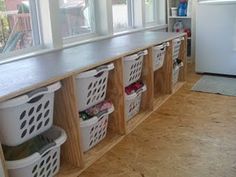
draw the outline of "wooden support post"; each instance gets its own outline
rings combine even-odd
[[[187,73],[187,34],[186,36],[185,34],[184,39],[181,44],[179,57],[182,61],[183,62],[183,66],[180,71],[179,80],[180,81],[186,81]]]
[[[166,67],[166,73],[165,92],[166,94],[170,94],[172,93],[172,89],[173,85],[172,87],[173,73],[173,42],[171,41],[169,41],[169,46],[167,48],[166,59],[167,63],[165,67]]]
[[[172,53],[172,42],[170,42],[170,47],[169,45],[166,49],[166,53],[163,65],[163,67],[158,70],[154,72],[154,88],[155,96],[157,96],[165,94],[171,94],[172,92],[172,70],[173,66]]]
[[[118,59],[113,62],[113,63],[115,67],[112,71],[109,72],[109,77],[107,91],[107,99],[111,100],[114,106],[115,110],[110,116],[109,119],[109,123],[108,127],[110,131],[123,135],[126,133],[125,130],[125,120],[124,116],[125,112],[124,107],[125,103],[124,99],[125,99],[124,89],[123,72],[123,64],[122,59]]]
[[[83,156],[80,144],[79,119],[77,107],[77,101],[75,89],[75,81],[74,77],[69,77],[61,81],[62,83],[62,87],[58,92],[57,91],[55,96],[54,123],[65,130],[68,136],[67,141],[63,144],[61,153],[62,159],[74,166],[77,167],[83,168],[84,165],[83,160]]]
[[[143,93],[142,98],[141,108],[143,111],[152,110],[153,110],[153,106],[154,88],[154,83],[153,66],[152,49],[153,48],[149,48],[148,51],[148,55],[146,55],[143,61],[143,69],[142,78],[141,80],[145,83],[147,87],[147,91]]]
[[[8,172],[6,168],[4,155],[2,150],[1,143],[0,146],[0,176],[3,177],[8,177]],[[2,171],[3,174],[1,174]],[[4,176],[1,176],[2,175]]]

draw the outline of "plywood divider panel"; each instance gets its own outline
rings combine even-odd
[[[187,37],[185,34],[184,38],[184,42],[183,40],[181,44],[179,58],[181,59],[183,63],[183,67],[181,68],[179,77],[179,81],[185,81],[187,76]]]
[[[143,70],[141,80],[146,84],[147,88],[146,92],[143,93],[142,96],[141,110],[145,111],[148,110],[153,110],[153,105],[154,89],[153,91],[154,86],[154,82],[153,67],[152,48],[149,48],[148,51],[148,55],[146,55],[143,61]]]
[[[169,46],[167,47],[166,56],[166,62],[167,60],[166,69],[166,75],[167,73],[166,79],[165,86],[166,84],[165,88],[166,88],[164,92],[166,94],[170,94],[174,91],[172,89],[173,85],[172,87],[173,71],[173,52],[172,50],[173,46],[173,42],[171,41],[169,41]]]
[[[123,135],[126,133],[125,130],[125,120],[124,116],[125,112],[124,108],[125,102],[124,86],[123,75],[123,65],[122,58],[115,60],[113,63],[115,67],[112,71],[109,72],[108,86],[107,95],[107,99],[111,100],[113,104],[115,109],[113,113],[111,114],[109,118],[109,122],[108,126],[109,130],[110,131]]]
[[[165,92],[165,78],[163,77],[165,72],[164,68],[160,68],[160,69],[154,72],[154,93],[155,97],[157,97],[161,95]],[[166,62],[167,61],[164,61],[164,66]]]
[[[1,169],[0,171],[0,175],[3,175],[3,177],[8,177],[8,172],[6,168],[4,155],[2,149],[1,142],[0,145],[0,169],[1,167],[3,171],[2,170],[3,174],[1,174]],[[2,164],[2,167],[1,166]]]
[[[83,155],[81,149],[80,143],[79,120],[77,108],[77,101],[75,89],[75,78],[72,76],[61,81],[62,83],[62,87],[57,93],[56,91],[55,100],[55,104],[54,123],[65,130],[67,134],[68,137],[66,142],[62,145],[62,149],[61,154],[63,161],[65,161],[76,167],[84,168],[82,167],[84,166],[83,159]]]
[[[172,55],[172,44],[173,43],[169,42],[170,44],[171,45],[167,47],[166,52],[165,58],[164,62],[163,67],[158,70],[154,72],[154,90],[155,96],[166,94],[171,94],[172,90],[172,70],[173,66]]]

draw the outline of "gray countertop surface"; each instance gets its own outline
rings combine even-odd
[[[173,39],[184,35],[184,33],[171,33],[152,31],[148,31],[144,32],[139,32],[125,35],[83,44],[68,48],[20,60],[0,65],[0,101],[3,101],[34,89],[54,82],[89,69],[112,61],[121,57],[135,52]]]

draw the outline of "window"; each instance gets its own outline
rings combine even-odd
[[[25,49],[31,48],[40,44],[39,30],[38,25],[37,4],[35,0],[0,0],[0,54],[7,53],[20,50]]]
[[[145,0],[145,21],[146,25],[148,23],[155,23],[156,21],[156,17],[155,15],[157,10],[156,5],[156,0]]]
[[[94,25],[95,27],[94,20],[94,14],[93,1],[91,0],[60,0],[60,19],[61,33],[63,38],[73,37],[84,34],[94,33],[95,32]]]
[[[113,31],[116,32],[122,31],[132,27],[132,1],[130,0],[112,0],[112,5],[113,23]]]
[[[24,57],[18,55],[29,53],[28,55],[33,55],[44,52],[47,50],[58,49],[62,48],[66,46],[75,45],[77,42],[82,43],[89,39],[94,40],[109,37],[117,33],[122,32],[124,33],[133,31],[134,27],[137,31],[147,29],[145,28],[151,26],[166,25],[166,0],[0,0],[0,56],[3,60],[12,58],[19,58]]]

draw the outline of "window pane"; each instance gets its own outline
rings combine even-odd
[[[93,9],[91,0],[61,0],[60,7],[61,27],[61,32],[63,37],[70,37],[94,32],[93,26],[94,20]]]
[[[148,23],[153,22],[155,21],[154,12],[154,0],[145,0],[145,22]]]
[[[39,38],[37,17],[36,6],[35,2],[32,0],[31,1],[27,0],[0,0],[0,53],[5,53],[28,48],[38,45],[39,45],[40,41]],[[32,21],[32,17],[34,17],[34,21]]]
[[[125,0],[112,0],[112,4],[113,20],[113,26],[114,32],[122,31],[122,30],[126,29],[131,26],[131,17],[130,12],[129,8],[130,10],[129,1]]]

